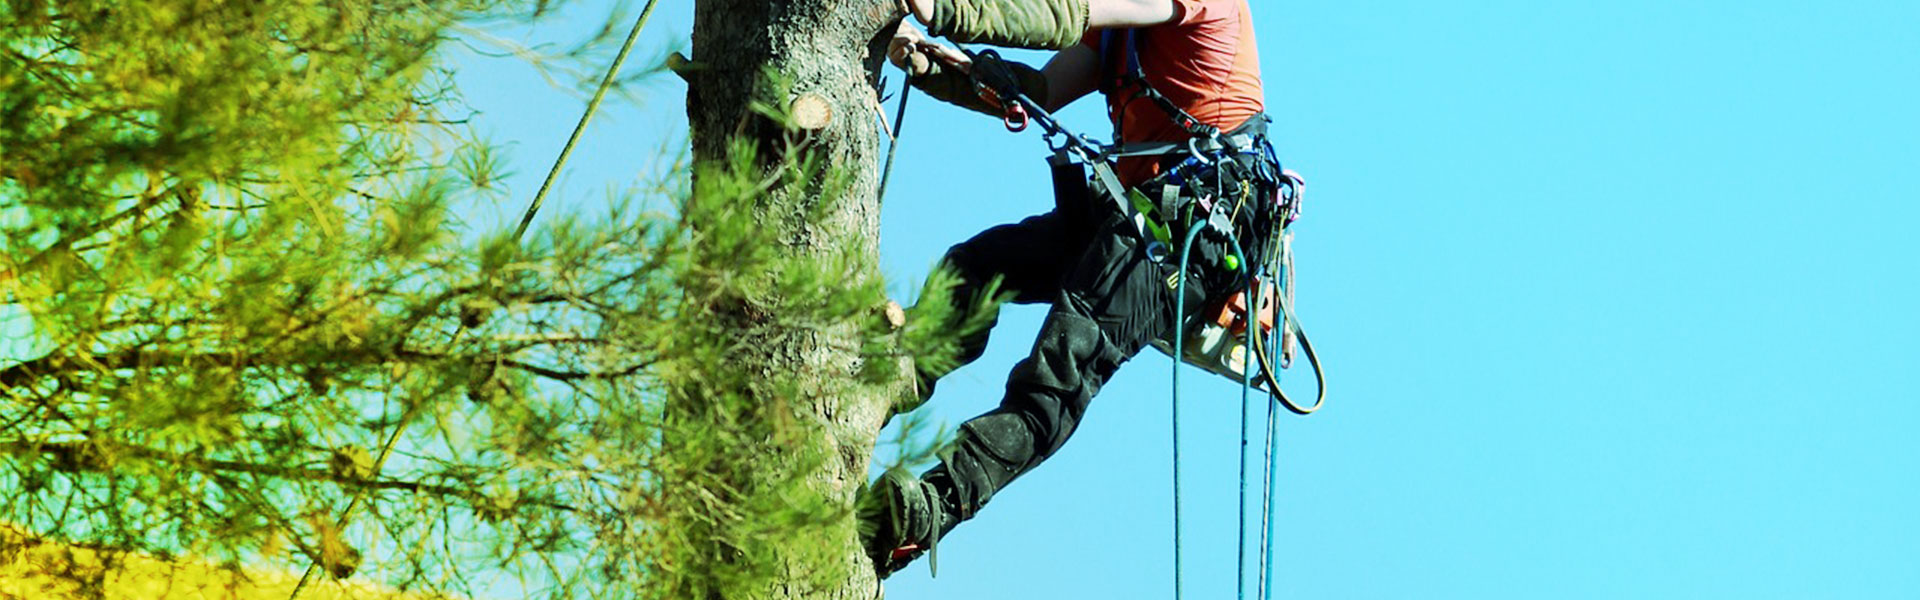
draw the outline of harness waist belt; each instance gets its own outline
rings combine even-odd
[[[1102,154],[1107,157],[1120,158],[1167,155],[1185,151],[1208,153],[1225,150],[1232,151],[1246,151],[1252,149],[1259,138],[1265,135],[1268,118],[1265,113],[1257,113],[1227,134],[1211,138],[1194,137],[1184,141],[1150,142],[1140,142],[1114,145]]]
[[[1244,133],[1225,137],[1219,141],[1195,138],[1189,141],[1177,142],[1139,142],[1115,146],[1103,155],[1115,158],[1124,158],[1148,156],[1159,156],[1190,151],[1202,153],[1209,153],[1222,150],[1247,150],[1253,147],[1256,136]]]

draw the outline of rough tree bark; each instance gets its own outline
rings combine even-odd
[[[741,135],[772,148],[790,131],[752,111],[749,105],[768,70],[784,75],[792,85],[789,103],[801,98],[827,109],[826,121],[809,123],[807,152],[817,153],[847,171],[851,188],[845,198],[831,204],[824,218],[801,218],[817,201],[802,185],[773,189],[753,206],[768,241],[794,257],[828,259],[833,241],[858,240],[858,251],[870,260],[877,255],[880,207],[877,198],[879,132],[875,124],[875,81],[883,64],[886,33],[897,18],[894,0],[697,0],[692,40],[693,68],[686,72],[692,148],[696,162],[726,160],[731,140]],[[864,483],[876,436],[898,391],[870,390],[862,394],[804,399],[803,406],[825,425],[829,462],[808,477],[816,491],[848,503]],[[858,367],[858,331],[819,331],[804,335],[769,335],[742,323],[740,347],[753,349],[736,359],[749,372],[776,373],[814,382],[848,378]],[[842,588],[824,590],[782,586],[767,593],[770,598],[872,598],[877,583],[852,531],[844,539],[811,541],[839,546],[837,561],[852,575]],[[845,275],[857,281],[880,276],[869,266]],[[834,565],[789,564],[793,572],[817,571]]]

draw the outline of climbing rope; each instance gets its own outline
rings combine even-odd
[[[1255,347],[1250,350],[1260,358],[1260,367],[1269,377],[1265,438],[1263,448],[1262,496],[1258,563],[1261,569],[1257,576],[1256,596],[1264,600],[1268,598],[1268,578],[1271,567],[1269,552],[1271,527],[1274,464],[1277,460],[1275,444],[1278,411],[1274,410],[1275,398],[1281,388],[1271,372],[1271,355],[1280,351],[1277,344],[1269,347]],[[1292,275],[1291,257],[1281,256],[1284,233],[1272,240],[1269,255],[1277,258],[1273,276],[1276,284],[1291,287]],[[1254,295],[1252,301],[1254,315],[1262,314],[1265,309],[1262,305],[1264,296]],[[1275,303],[1285,302],[1288,290],[1282,289],[1275,296]],[[1256,346],[1268,336],[1252,336],[1250,331],[1251,342]],[[1277,328],[1268,335],[1278,338],[1284,335],[1284,331]],[[1244,474],[1242,480],[1242,498],[1244,502]],[[1244,431],[1247,419],[1243,416],[1242,425]]]
[[[1245,562],[1246,467],[1247,427],[1249,420],[1250,392],[1252,385],[1252,377],[1241,377],[1241,410],[1239,456],[1238,522],[1236,551],[1236,598],[1244,599]],[[1243,347],[1242,365],[1252,364],[1253,339],[1257,330],[1260,298],[1258,291],[1260,283],[1256,273],[1248,278],[1249,324],[1247,331],[1248,338]],[[1235,250],[1238,255],[1246,255],[1235,238]],[[1269,413],[1272,408],[1268,406]]]
[[[591,99],[535,196],[526,210],[515,231],[514,240],[519,240],[527,229],[551,187],[615,79],[659,0],[649,0],[636,20],[621,48],[599,84]]]
[[[1240,437],[1238,449],[1239,459],[1238,486],[1238,509],[1237,514],[1241,525],[1237,528],[1236,559],[1236,598],[1244,598],[1246,533],[1246,528],[1244,523],[1246,511],[1246,469],[1247,429],[1249,405],[1248,394],[1250,380],[1243,378],[1241,405],[1241,418]]]
[[[1277,411],[1272,409],[1276,388],[1271,388],[1268,393],[1266,433],[1263,449],[1263,474],[1260,549],[1258,560],[1260,571],[1257,577],[1257,597],[1264,599],[1269,598],[1268,593],[1267,581],[1271,565],[1269,554],[1270,535],[1271,529],[1273,468],[1276,461],[1274,440],[1277,426]]]
[[[1172,476],[1174,576],[1174,599],[1178,600],[1183,597],[1182,575],[1184,571],[1182,564],[1181,526],[1180,429],[1179,376],[1184,340],[1185,289],[1190,258],[1190,249],[1204,228],[1195,224],[1190,224],[1179,257],[1178,284],[1175,291],[1174,358],[1171,378],[1172,390],[1171,414],[1172,462]]]
[[[1261,383],[1269,394],[1267,432],[1263,459],[1262,524],[1259,553],[1260,569],[1258,593],[1264,598],[1271,591],[1266,582],[1270,565],[1270,527],[1277,405],[1304,416],[1320,409],[1325,399],[1324,371],[1284,292],[1275,301],[1284,318],[1271,335],[1295,334],[1313,369],[1319,388],[1315,404],[1303,407],[1292,401],[1279,384],[1279,375],[1259,327],[1259,316],[1263,311],[1258,278],[1282,267],[1278,251],[1265,254],[1274,264],[1247,265],[1249,276],[1247,327],[1239,377],[1242,387],[1239,541],[1236,592],[1244,600],[1246,447],[1250,417],[1249,406],[1256,375],[1249,370],[1257,359]],[[1118,147],[1099,143],[1066,130],[1045,109],[1021,92],[1010,77],[993,75],[1006,70],[994,50],[975,52],[961,48],[975,63],[971,72],[979,92],[992,95],[1005,107],[1008,130],[1021,131],[1030,120],[1041,125],[1057,160],[1079,161],[1091,167],[1096,190],[1110,196],[1120,213],[1132,217],[1149,254],[1170,240],[1140,224],[1145,221],[1130,205],[1127,194],[1107,166]],[[1201,232],[1210,227],[1223,231],[1235,250],[1234,260],[1248,255],[1229,225],[1222,226],[1207,219],[1189,218],[1172,285],[1176,288],[1172,346],[1173,360],[1171,406],[1174,599],[1183,598],[1182,508],[1179,379],[1185,356],[1186,321],[1185,300],[1191,249]],[[1299,178],[1283,171],[1282,176],[1291,203],[1299,201]],[[1187,149],[1205,164],[1213,164],[1189,143]],[[1275,280],[1283,291],[1291,286],[1282,279]],[[1219,185],[1220,169],[1215,169],[1216,189],[1225,189]]]
[[[894,163],[897,149],[900,143],[900,133],[903,128],[908,99],[912,90],[912,76],[908,75],[903,81],[898,106],[894,120],[888,150],[876,195],[876,204],[883,203],[887,186]]]
[[[1269,585],[1273,470],[1277,461],[1275,444],[1278,406],[1304,416],[1317,410],[1324,404],[1325,390],[1323,370],[1283,291],[1275,295],[1275,303],[1285,318],[1269,335],[1277,338],[1284,333],[1281,328],[1292,328],[1313,368],[1318,388],[1315,404],[1304,408],[1293,402],[1281,387],[1272,355],[1279,349],[1263,335],[1258,335],[1258,317],[1264,310],[1264,295],[1260,293],[1260,277],[1272,274],[1278,285],[1284,285],[1291,264],[1276,264],[1270,274],[1266,265],[1248,276],[1249,311],[1241,364],[1251,366],[1257,359],[1260,377],[1268,394],[1266,431],[1263,453],[1261,532],[1258,545],[1257,597],[1266,600],[1270,591]],[[1173,468],[1174,583],[1176,600],[1183,596],[1182,521],[1181,509],[1179,377],[1183,360],[1173,361],[1171,425]],[[1241,377],[1241,400],[1238,537],[1236,555],[1236,597],[1245,599],[1246,482],[1248,431],[1254,373],[1248,372]],[[1175,305],[1174,357],[1184,357],[1185,325],[1185,290],[1191,249],[1199,234],[1210,225],[1196,219],[1188,224],[1188,232],[1181,247]],[[1226,232],[1236,256],[1246,256],[1238,237]],[[1268,253],[1279,263],[1278,254]]]

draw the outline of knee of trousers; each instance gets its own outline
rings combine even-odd
[[[968,518],[991,499],[994,493],[1056,452],[1073,432],[1100,383],[1118,367],[1125,357],[1109,342],[1091,318],[1058,309],[1049,315],[1034,354],[1017,365],[1007,387],[1007,394],[998,409],[964,423],[953,452],[946,458],[946,477],[950,477],[961,518]]]
[[[1058,450],[1071,434],[1103,382],[1115,372],[1127,355],[1114,345],[1095,320],[1072,310],[1055,310],[1049,314],[1031,355],[1016,365],[1007,385],[1007,396],[1002,408],[1022,414],[1031,428],[1037,459],[1042,459]]]
[[[1023,415],[995,410],[963,424],[950,454],[944,457],[940,475],[953,490],[954,509],[960,519],[969,519],[1000,490],[1026,470],[1034,455],[1032,430]]]

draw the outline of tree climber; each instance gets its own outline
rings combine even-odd
[[[1057,176],[1055,210],[985,231],[949,249],[941,265],[960,276],[952,313],[961,318],[997,280],[1013,302],[1052,304],[1030,354],[1013,368],[1000,406],[965,423],[944,462],[918,478],[882,477],[871,491],[864,541],[882,577],[903,567],[986,504],[995,492],[1057,451],[1080,422],[1091,399],[1122,363],[1173,329],[1176,288],[1185,290],[1191,311],[1245,288],[1247,271],[1235,265],[1259,258],[1236,256],[1224,235],[1202,235],[1184,275],[1167,255],[1165,234],[1150,235],[1101,187],[1080,176]],[[960,42],[1058,50],[1042,70],[1008,62],[1021,90],[1050,112],[1097,90],[1105,94],[1117,145],[1158,148],[1124,153],[1113,170],[1142,215],[1183,234],[1177,215],[1199,213],[1193,206],[1274,197],[1279,169],[1264,138],[1263,94],[1251,16],[1246,0],[900,0],[899,10],[926,24],[930,33]],[[975,87],[969,55],[937,43],[903,19],[889,47],[889,60],[909,72],[916,87],[944,101],[998,117],[1007,111]],[[978,359],[988,341],[984,329],[963,339],[960,365]],[[1247,228],[1272,226],[1244,216],[1235,204],[1232,228],[1244,240],[1263,239]],[[1241,168],[1222,168],[1186,169],[1204,154]],[[940,372],[921,371],[920,399],[929,397]]]

